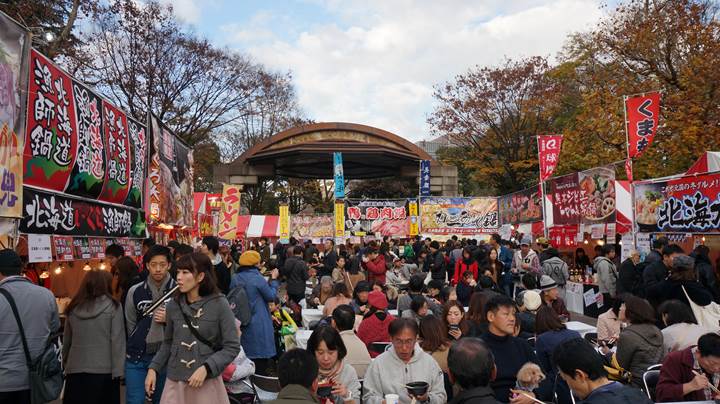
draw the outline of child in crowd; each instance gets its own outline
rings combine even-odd
[[[295,333],[297,332],[298,328],[290,313],[289,309],[282,307],[279,298],[275,297],[274,301],[267,304],[268,305],[273,323],[276,345],[276,349],[279,355],[283,352],[293,349],[296,345],[295,340]]]

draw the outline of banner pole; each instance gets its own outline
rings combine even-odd
[[[536,141],[538,150],[539,174],[540,187],[543,218],[543,235],[547,240],[548,236],[547,218],[545,198],[546,193],[545,186],[545,182],[542,178],[542,168],[540,152],[540,140],[539,135],[536,135]]]
[[[629,153],[629,133],[627,111],[627,101],[629,96],[625,95],[623,99],[624,125],[626,137],[626,153],[627,157],[626,164],[626,168],[629,174],[630,193],[631,195],[632,208],[631,229],[633,241],[633,249],[637,249],[637,233],[635,223],[636,212],[635,199],[635,191],[633,167],[633,161]]]

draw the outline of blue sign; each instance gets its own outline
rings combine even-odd
[[[342,158],[342,152],[334,152],[334,171],[335,199],[342,199],[345,197],[344,184],[344,176]]]
[[[431,196],[430,175],[430,160],[420,160],[420,196]]]

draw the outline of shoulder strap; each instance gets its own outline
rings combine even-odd
[[[30,369],[32,365],[32,361],[29,350],[24,330],[15,301],[11,294],[6,290],[0,287],[0,293],[5,296],[9,303],[18,326],[22,342],[28,368]]]
[[[182,310],[182,305],[178,304],[179,310],[183,317],[185,323],[190,331],[197,340],[209,347],[215,351],[219,350],[217,346],[212,344],[210,341],[200,335],[199,333],[192,324],[190,319],[183,309]]]

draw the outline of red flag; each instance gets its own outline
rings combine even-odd
[[[538,148],[540,172],[540,181],[543,182],[550,178],[558,164],[562,141],[562,135],[538,135]]]
[[[631,159],[640,155],[652,142],[657,132],[660,108],[660,92],[654,92],[631,98],[625,97],[625,103],[627,123],[628,145],[628,158]]]

